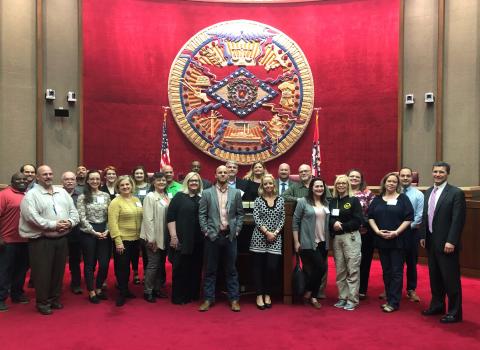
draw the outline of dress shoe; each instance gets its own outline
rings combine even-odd
[[[53,313],[51,307],[48,305],[41,304],[37,304],[36,309],[37,307],[38,312],[43,315],[51,315]]]
[[[6,305],[4,301],[0,301],[0,312],[5,312],[9,310],[8,306]]]
[[[150,303],[155,303],[156,301],[156,299],[154,295],[153,294],[145,293],[144,294],[144,300]]]
[[[64,305],[58,301],[54,301],[50,303],[50,308],[53,309],[59,310],[64,308]]]
[[[235,300],[231,302],[231,310],[234,312],[240,312],[241,308],[240,307],[239,301],[237,300]]]
[[[101,291],[103,292],[98,293],[98,291],[96,295],[98,299],[103,300],[108,300],[108,298],[105,292]]]
[[[72,286],[71,288],[71,292],[76,295],[79,295],[83,293],[81,287],[77,286]]]
[[[12,302],[15,303],[24,304],[28,304],[30,300],[29,299],[26,295],[23,294],[17,297],[12,298]]]
[[[265,308],[267,309],[271,309],[272,307],[272,303],[265,303]]]
[[[256,303],[256,305],[257,309],[261,310],[265,310],[266,309],[266,305],[264,303],[263,305]]]
[[[89,295],[89,297],[88,298],[90,303],[95,304],[99,304],[100,302],[100,300],[97,295]]]
[[[398,310],[398,309],[392,306],[387,304],[383,309],[383,312],[388,313],[392,313]]]
[[[118,296],[116,300],[116,305],[117,307],[121,307],[125,304],[126,300],[125,297],[121,296]]]
[[[208,300],[206,300],[199,306],[199,310],[200,312],[204,312],[208,311],[211,306],[213,306],[213,303]]]
[[[420,298],[419,297],[416,293],[415,290],[410,290],[408,291],[407,292],[407,298],[411,300],[410,301],[416,302],[420,302]]]
[[[379,299],[383,299],[386,300],[386,292],[385,291],[381,293],[378,297]]]
[[[367,295],[363,293],[359,293],[359,300],[365,300],[367,296],[365,296]]]
[[[310,301],[310,303],[314,308],[319,309],[322,307],[321,303],[317,300],[313,298]]]
[[[429,308],[424,310],[420,313],[425,316],[440,315],[444,313],[445,312],[441,309],[435,309]]]
[[[133,284],[138,285],[141,283],[138,275],[135,275],[133,278]]]
[[[441,324],[442,323],[454,323],[461,322],[462,320],[462,318],[457,316],[449,315],[448,314],[444,316],[440,319]]]
[[[156,297],[162,299],[168,298],[168,295],[163,291],[161,290],[157,290],[159,291],[154,291],[155,298]]]

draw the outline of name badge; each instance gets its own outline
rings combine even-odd
[[[142,203],[140,202],[135,202],[136,206],[140,208],[142,207]]]
[[[146,196],[147,192],[147,190],[143,189],[138,191],[140,192],[138,194],[141,196]]]
[[[397,203],[397,199],[392,199],[387,201],[387,205],[395,206]]]
[[[330,210],[326,207],[324,207],[324,211],[326,214],[330,214]]]
[[[339,216],[339,214],[340,210],[338,209],[332,209],[331,215],[334,216]]]
[[[103,197],[96,197],[96,203],[99,204],[104,204],[105,202],[105,198]]]
[[[172,193],[167,193],[168,197],[168,198],[172,199],[173,197]]]

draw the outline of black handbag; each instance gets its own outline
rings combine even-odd
[[[299,254],[297,252],[296,255],[296,264],[293,271],[292,276],[292,292],[294,296],[303,296],[305,291],[306,285],[306,277],[304,272],[301,267],[300,262]]]

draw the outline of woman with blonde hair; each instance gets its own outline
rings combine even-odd
[[[258,196],[258,192],[261,181],[264,175],[269,174],[263,162],[256,162],[252,164],[250,169],[244,177],[244,180],[248,180],[248,186],[245,194],[242,198],[246,201],[254,201]]]
[[[334,306],[348,311],[354,311],[360,301],[358,295],[360,279],[359,273],[361,258],[361,239],[359,229],[362,222],[362,214],[360,202],[352,193],[351,186],[347,175],[338,175],[334,183],[334,187],[333,196],[329,204],[330,215],[329,226],[333,244],[332,243],[336,270],[336,282],[339,294],[339,299]]]
[[[134,182],[130,176],[120,176],[117,180],[115,187],[117,191],[120,195],[113,200],[108,209],[108,222],[110,235],[114,243],[114,253],[115,273],[120,294],[116,301],[116,306],[123,306],[127,298],[134,298],[135,296],[129,291],[128,286],[130,271],[130,263],[131,257],[139,248],[139,238],[143,213],[143,209],[142,204],[138,198],[133,196],[134,188]]]
[[[284,198],[278,196],[275,184],[275,179],[271,174],[263,175],[258,192],[260,196],[255,199],[253,215],[255,226],[251,239],[250,246],[250,251],[252,255],[253,276],[257,294],[256,304],[258,309],[263,310],[272,306],[271,293],[275,276],[281,260],[282,248],[282,237],[280,233],[283,227],[285,219]]]
[[[172,252],[172,303],[177,304],[185,304],[199,299],[200,293],[201,276],[203,257],[203,244],[204,238],[200,228],[198,211],[200,196],[203,189],[200,175],[195,172],[189,172],[183,181],[182,190],[175,195],[171,201],[167,214],[167,223],[170,236],[170,245]]]

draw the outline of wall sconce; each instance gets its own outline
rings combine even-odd
[[[425,93],[425,102],[428,103],[434,103],[435,101],[435,97],[433,92],[429,92]]]
[[[414,103],[414,95],[412,94],[406,94],[405,97],[405,104],[408,105],[413,105]]]
[[[56,96],[55,98],[55,90],[53,89],[46,89],[45,95],[45,99],[48,100],[55,100]]]
[[[72,102],[72,103],[77,101],[76,97],[76,93],[73,91],[68,91],[67,94],[67,100],[68,102]]]

